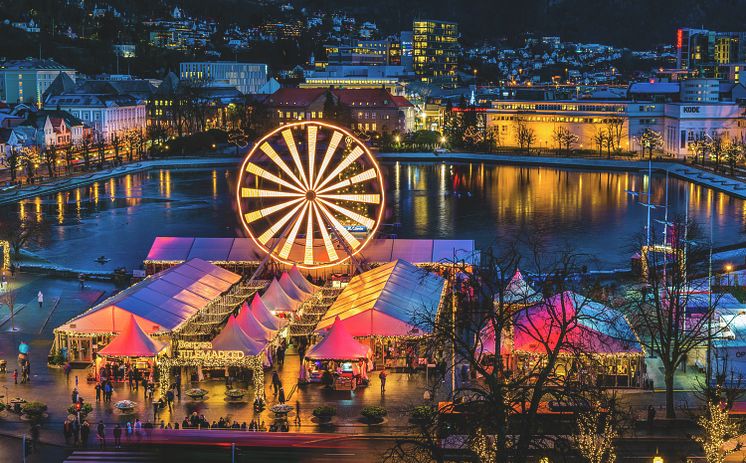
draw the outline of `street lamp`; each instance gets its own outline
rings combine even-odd
[[[724,266],[724,270],[727,276],[727,285],[730,286],[731,284],[730,279],[732,271],[733,273],[734,268],[733,264],[727,262]]]

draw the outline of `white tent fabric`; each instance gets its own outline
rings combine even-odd
[[[438,276],[403,260],[397,260],[355,276],[345,288],[318,324],[317,332],[332,325],[337,316],[345,322],[345,328],[354,336],[400,336],[420,334],[424,331],[429,331],[428,327],[417,322],[426,318],[433,321],[440,306],[445,280]]]
[[[538,292],[528,284],[518,268],[515,273],[507,285],[503,295],[503,299],[505,303],[514,304],[532,304],[540,302],[542,299],[542,294]]]
[[[246,355],[251,356],[255,356],[261,353],[266,348],[266,343],[253,339],[245,332],[241,329],[236,318],[230,315],[225,326],[217,336],[213,339],[212,344],[214,350],[231,350],[242,351]]]
[[[306,300],[311,294],[300,289],[292,280],[287,272],[283,272],[279,280],[280,285],[287,295],[293,299],[301,302]]]
[[[255,318],[265,327],[271,330],[277,331],[284,327],[288,322],[288,320],[275,316],[266,306],[259,295],[255,293],[250,304],[248,305],[244,302],[244,307],[248,306]]]
[[[268,329],[262,325],[246,307],[242,307],[239,313],[236,317],[236,321],[241,329],[251,338],[260,342],[267,343],[274,339],[276,332]]]
[[[275,277],[262,295],[262,299],[267,308],[275,312],[294,312],[301,304],[301,302],[293,299],[287,295],[280,285],[277,279]]]
[[[319,289],[316,285],[314,285],[307,280],[300,271],[296,265],[293,266],[288,273],[290,277],[298,288],[308,293],[313,293]]]
[[[176,329],[241,280],[241,276],[199,259],[193,259],[153,275],[111,297],[61,326],[59,330],[89,332],[118,332],[125,327],[130,314],[134,315],[146,332],[169,331]]]

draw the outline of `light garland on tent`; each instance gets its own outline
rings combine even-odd
[[[198,359],[190,358],[163,358],[159,363],[162,367],[165,374],[161,374],[160,379],[160,385],[163,391],[167,390],[170,386],[170,381],[169,372],[171,368],[178,367],[200,367],[209,369],[231,367],[247,368],[253,370],[253,382],[256,394],[260,397],[264,398],[264,384],[265,384],[262,358],[264,353],[254,356],[246,356],[238,358],[202,357]]]

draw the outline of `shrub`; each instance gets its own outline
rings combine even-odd
[[[336,408],[332,406],[321,406],[316,408],[312,412],[313,416],[318,418],[327,417],[331,417],[336,416]]]
[[[372,422],[378,422],[382,421],[387,414],[387,410],[385,408],[377,406],[367,406],[362,409],[361,415],[367,419]]]
[[[0,403],[0,412],[2,412],[5,408],[5,404],[1,402]]]
[[[47,405],[41,402],[27,402],[22,406],[21,410],[23,414],[30,416],[39,416],[43,414],[47,409]]]
[[[62,365],[66,362],[65,361],[61,353],[58,352],[50,359],[49,364],[52,365]]]
[[[88,403],[84,403],[81,407],[80,412],[81,416],[85,416],[89,414],[93,409],[92,405]],[[76,414],[77,410],[75,404],[72,404],[67,410],[69,414]]]
[[[430,422],[435,415],[435,413],[431,406],[424,405],[422,406],[418,406],[414,408],[411,414],[411,419],[415,421],[426,422]]]

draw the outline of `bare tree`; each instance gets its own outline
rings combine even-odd
[[[535,131],[531,128],[527,127],[526,123],[522,119],[518,119],[516,123],[516,140],[521,149],[526,151],[527,153],[530,152],[531,146],[535,143],[536,139]]]
[[[619,151],[622,147],[622,139],[624,135],[625,122],[623,118],[615,118],[610,119],[606,121],[606,131],[609,139],[608,142],[611,150]]]
[[[6,210],[0,213],[0,240],[7,241],[10,245],[11,251],[11,259],[18,260],[21,254],[21,250],[28,244],[34,242],[39,242],[47,229],[47,223],[37,217],[27,216],[22,217],[17,213]]]

